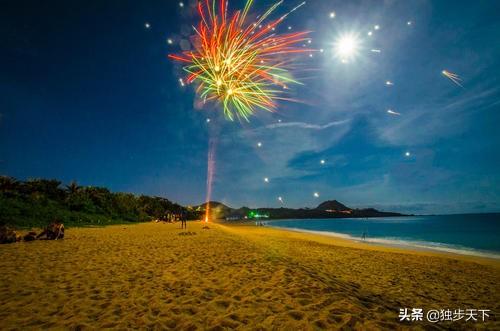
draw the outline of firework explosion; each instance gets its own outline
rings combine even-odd
[[[197,94],[205,101],[216,101],[222,105],[225,117],[230,120],[237,118],[246,120],[258,110],[276,111],[278,100],[293,100],[286,97],[285,93],[289,84],[301,84],[290,76],[292,61],[290,55],[300,53],[311,52],[311,49],[296,46],[300,43],[309,40],[307,36],[309,32],[302,32],[279,34],[275,32],[278,25],[290,14],[305,4],[305,1],[278,19],[265,23],[272,13],[281,5],[283,1],[278,2],[270,7],[266,12],[253,21],[247,20],[253,0],[248,0],[243,10],[235,12],[232,17],[228,17],[227,0],[198,2],[199,24],[194,29],[196,33],[193,37],[194,50],[184,52],[179,55],[169,55],[170,58],[185,63],[184,69],[188,74],[185,82],[197,84]]]

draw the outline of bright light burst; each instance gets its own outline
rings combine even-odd
[[[356,35],[352,34],[347,34],[339,37],[337,41],[334,44],[334,50],[337,57],[341,59],[341,61],[345,63],[357,56],[359,51],[360,42]]]
[[[299,53],[311,53],[311,49],[296,46],[307,41],[309,32],[298,32],[283,34],[275,32],[276,28],[290,14],[305,4],[304,1],[286,14],[277,19],[264,23],[281,4],[282,0],[271,6],[264,14],[257,16],[256,21],[249,22],[248,16],[253,0],[247,0],[243,10],[235,12],[232,17],[228,17],[227,0],[206,0],[197,4],[200,21],[193,37],[194,50],[184,52],[180,55],[168,55],[173,59],[186,64],[184,69],[188,74],[186,83],[197,83],[197,92],[204,101],[216,101],[222,105],[225,116],[230,120],[241,118],[246,120],[258,110],[276,111],[278,100],[292,100],[283,95],[291,83],[301,84],[292,78],[290,73],[292,60],[291,55]]]

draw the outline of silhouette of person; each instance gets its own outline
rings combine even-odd
[[[187,218],[184,212],[181,212],[180,219],[181,217],[181,228],[183,229],[187,229]]]

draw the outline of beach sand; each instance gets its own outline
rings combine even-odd
[[[111,226],[103,228],[67,228],[65,240],[0,245],[0,329],[56,328],[61,329],[139,328],[188,330],[258,329],[297,330],[346,329],[404,329],[409,328],[500,329],[497,315],[500,310],[500,267],[498,261],[425,252],[414,252],[374,246],[340,239],[254,226],[210,224],[210,229],[204,231],[200,222],[188,222],[188,230],[196,234],[181,235],[180,224],[159,224],[155,223]],[[419,322],[398,322],[399,309],[404,307],[430,309],[491,309],[487,323],[462,321],[434,324]]]

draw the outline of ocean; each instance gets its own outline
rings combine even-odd
[[[265,225],[299,231],[317,233],[373,243],[394,246],[400,246],[418,249],[428,249],[463,254],[490,257],[500,259],[500,214],[464,214],[458,215],[423,216],[371,218],[363,219],[358,218],[318,219],[295,219],[267,221]]]

